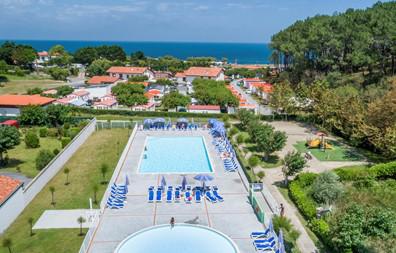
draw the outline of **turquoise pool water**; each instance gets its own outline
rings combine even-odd
[[[149,136],[146,140],[145,148],[141,160],[139,172],[142,173],[207,173],[213,171],[203,137],[157,137]]]
[[[229,237],[217,231],[207,227],[187,224],[177,224],[172,228],[168,225],[161,225],[142,230],[128,237],[123,241],[120,244],[115,251],[115,253],[237,253],[239,252],[237,247]]]

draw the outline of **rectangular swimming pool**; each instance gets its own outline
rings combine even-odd
[[[213,172],[212,166],[209,157],[203,137],[157,137],[149,136],[147,138],[140,164],[139,172],[142,173],[206,173]]]

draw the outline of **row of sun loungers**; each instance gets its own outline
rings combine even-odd
[[[114,183],[111,187],[111,192],[109,197],[107,201],[107,207],[113,209],[119,209],[124,207],[125,205],[126,199],[126,195],[128,192],[128,187],[125,185],[118,185]]]
[[[253,240],[254,238],[253,244],[256,250],[256,251],[261,252],[268,251],[277,253],[279,249],[275,251],[276,241],[274,235],[273,237],[273,232],[268,228],[264,231],[256,232],[252,232],[250,236]]]
[[[166,203],[173,203],[171,202],[179,203],[182,198],[182,192],[181,187],[176,187],[174,191],[172,186],[168,186],[166,193],[161,186],[156,189],[152,186],[148,188],[148,203],[158,202],[162,202],[163,195],[165,195]],[[203,195],[209,201],[213,203],[221,202],[225,200],[219,195],[217,187],[213,187],[213,191],[207,191],[204,193],[199,189],[197,189],[193,192],[190,187],[186,187],[183,198],[185,203],[190,204],[193,200],[197,203],[201,203]]]
[[[161,130],[165,131],[165,130],[169,131],[170,130],[174,131],[178,130],[181,131],[194,130],[198,130],[199,126],[196,124],[188,124],[190,125],[179,127],[178,127],[175,125],[168,125],[160,126],[148,127],[141,125],[139,129],[140,130],[149,130],[147,131]]]

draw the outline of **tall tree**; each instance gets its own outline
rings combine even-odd
[[[20,143],[20,134],[16,127],[10,126],[0,126],[0,165],[4,165],[4,158],[3,156],[4,152],[13,148]]]
[[[292,151],[294,152],[288,152],[284,158],[284,164],[282,168],[282,171],[284,175],[285,179],[285,183],[287,186],[288,182],[288,177],[296,175],[297,173],[302,171],[302,170],[306,165],[306,161],[299,152]]]

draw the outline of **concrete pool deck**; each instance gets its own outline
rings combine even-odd
[[[249,236],[252,231],[263,231],[263,226],[256,217],[248,199],[248,191],[244,176],[236,172],[225,172],[222,163],[212,144],[212,138],[207,130],[191,131],[138,131],[132,142],[130,147],[125,147],[129,150],[117,179],[117,183],[124,184],[126,174],[130,182],[127,203],[123,209],[115,210],[106,208],[100,217],[99,224],[94,233],[88,252],[97,253],[112,253],[120,242],[132,233],[151,226],[161,224],[169,224],[170,218],[174,217],[177,223],[199,224],[211,227],[229,236],[238,246],[241,253],[250,253],[255,251]],[[180,174],[166,174],[155,175],[138,173],[138,166],[144,147],[146,136],[204,136],[207,148],[214,170],[213,174],[214,180],[207,185],[218,185],[220,194],[224,197],[224,202],[214,204],[204,200],[200,203],[185,204],[183,200],[179,203],[167,203],[163,199],[163,203],[147,203],[147,187],[160,185],[161,177],[164,175],[168,185],[176,186],[181,184],[182,178]],[[193,179],[194,174],[186,174],[188,184],[194,186],[201,184]]]

